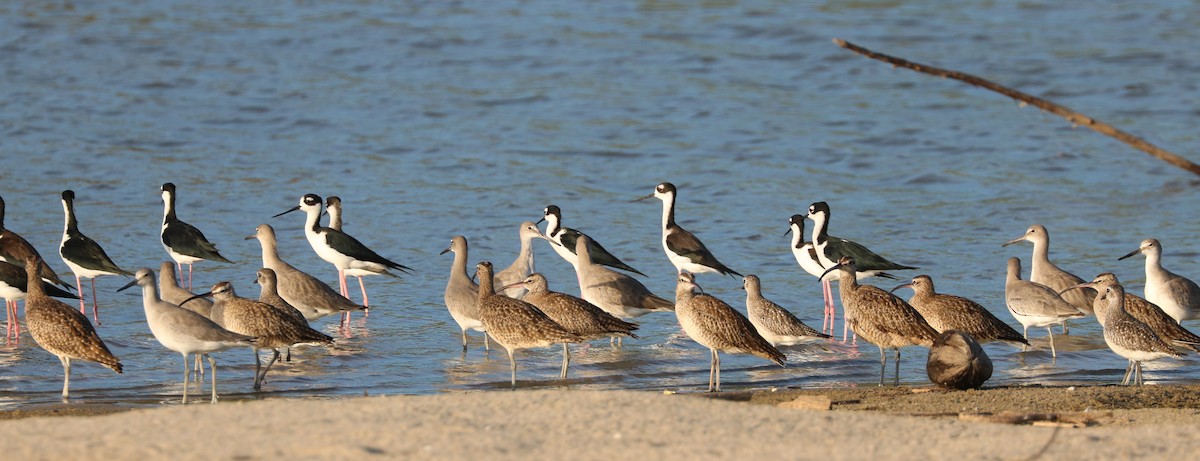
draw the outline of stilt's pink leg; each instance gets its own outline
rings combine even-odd
[[[98,317],[98,310],[96,290],[95,285],[94,278],[91,279],[91,284],[93,295],[93,318],[96,326],[100,326],[101,323]]]
[[[77,293],[79,294],[80,308],[80,313],[86,314],[86,305],[82,289],[81,281],[80,277],[76,274],[77,288]]]
[[[190,292],[193,288],[193,263],[189,263],[188,276],[188,289]]]
[[[360,287],[362,294],[363,304],[365,308],[364,311],[364,316],[369,316],[369,303],[367,293],[365,289],[365,285],[362,277],[360,275],[357,280],[360,282]]]

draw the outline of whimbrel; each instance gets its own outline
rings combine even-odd
[[[806,325],[790,312],[762,295],[760,279],[755,275],[745,275],[743,282],[743,288],[747,294],[747,317],[761,336],[774,346],[787,346],[807,343],[822,339],[827,339],[831,336],[820,332]]]
[[[1073,318],[1081,318],[1086,315],[1059,296],[1056,291],[1044,285],[1035,282],[1022,280],[1020,276],[1021,268],[1019,258],[1013,257],[1008,259],[1005,289],[1005,299],[1007,308],[1017,321],[1023,325],[1023,335],[1027,340],[1029,327],[1046,327],[1052,352],[1052,357],[1057,357],[1050,325],[1059,324]]]
[[[621,336],[638,337],[632,332],[638,328],[637,324],[626,322],[615,317],[581,298],[549,290],[546,278],[541,273],[533,273],[523,280],[511,285],[518,286],[528,291],[522,299],[537,308],[552,320],[569,332],[578,335],[584,341],[607,337]],[[559,378],[567,378],[569,360],[568,343],[563,342],[563,364]]]
[[[1113,352],[1129,360],[1129,366],[1121,384],[1128,384],[1132,376],[1135,385],[1143,385],[1141,363],[1168,357],[1181,358],[1181,354],[1155,334],[1152,329],[1128,314],[1124,308],[1124,288],[1118,283],[1103,283],[1102,286],[1092,287],[1098,290],[1103,289],[1108,303],[1104,313],[1106,318],[1103,325],[1105,342]]]
[[[27,272],[21,267],[5,262],[0,262],[0,297],[6,300],[6,342],[12,344],[19,339],[20,327],[17,301],[25,299],[27,291]],[[78,299],[76,295],[63,290],[43,279],[40,283],[47,294],[52,297]]]
[[[581,337],[568,331],[553,321],[545,314],[527,302],[497,294],[494,285],[493,269],[491,262],[480,262],[476,267],[479,280],[479,315],[488,335],[507,350],[510,360],[512,389],[516,387],[516,371],[515,352],[522,349],[548,346],[559,343],[581,342]]]
[[[667,257],[676,268],[678,273],[686,271],[693,273],[715,272],[724,275],[742,275],[719,262],[715,257],[695,235],[679,226],[675,220],[675,209],[677,194],[677,188],[671,183],[665,182],[657,185],[653,193],[635,200],[639,201],[653,197],[660,199],[663,203],[662,226],[662,244]]]
[[[65,226],[59,249],[60,256],[64,262],[72,271],[75,276],[77,284],[77,291],[80,295],[80,312],[85,312],[86,307],[82,288],[81,279],[85,278],[90,279],[93,295],[93,319],[98,326],[101,322],[98,317],[98,308],[95,285],[95,277],[110,275],[119,275],[132,276],[132,273],[117,266],[98,243],[80,232],[74,208],[75,195],[73,191],[67,190],[62,192],[61,199],[65,215]]]
[[[1140,247],[1118,259],[1125,259],[1141,253],[1146,257],[1145,268],[1146,278],[1144,294],[1147,300],[1157,305],[1165,312],[1178,322],[1185,320],[1200,318],[1200,287],[1193,281],[1164,269],[1161,264],[1162,245],[1155,239],[1147,239],[1142,241]]]
[[[676,316],[685,333],[693,340],[711,350],[709,385],[708,392],[720,392],[720,361],[719,352],[751,354],[774,362],[783,367],[786,357],[759,334],[749,320],[726,303],[710,295],[694,293],[699,287],[695,282],[693,274],[685,272],[678,274],[675,309]]]
[[[1028,342],[1023,336],[978,303],[963,297],[939,293],[935,291],[934,283],[928,275],[919,275],[910,282],[893,288],[892,292],[902,288],[913,288],[914,294],[908,301],[934,329],[940,333],[950,330],[956,330],[967,333],[977,342],[984,343],[995,341],[1004,341],[1029,346]]]
[[[932,382],[942,387],[961,390],[978,388],[993,375],[993,363],[979,344],[971,334],[957,330],[950,329],[939,333],[931,348],[926,367],[927,375]]]
[[[1183,327],[1156,305],[1129,292],[1125,292],[1124,299],[1124,309],[1136,319],[1149,327],[1163,340],[1175,345],[1188,348],[1194,351],[1200,352],[1200,337]],[[1114,274],[1106,272],[1098,275],[1089,283],[1080,285],[1095,288],[1109,284],[1116,284],[1120,283]],[[1096,318],[1103,327],[1105,319],[1105,310],[1109,303],[1102,293],[1096,297],[1093,305]]]

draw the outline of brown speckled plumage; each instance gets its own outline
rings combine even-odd
[[[301,312],[291,305],[278,294],[277,289],[277,279],[276,274],[271,268],[260,268],[256,274],[256,282],[261,288],[259,302],[267,304],[275,308],[294,319],[307,325],[307,321]]]
[[[693,274],[685,272],[678,275],[676,293],[675,312],[678,320],[684,331],[691,339],[711,350],[709,392],[720,391],[719,351],[734,353],[751,354],[774,362],[783,367],[786,357],[758,333],[754,326],[747,318],[723,301],[706,294],[697,294],[693,291],[699,288],[695,283]]]
[[[514,353],[520,349],[549,346],[555,344],[582,341],[581,337],[564,329],[545,314],[529,303],[497,294],[493,283],[493,267],[489,261],[477,264],[477,276],[479,280],[479,316],[489,336],[508,351],[512,375],[511,379],[512,387],[516,386],[515,374],[516,368]]]
[[[941,332],[931,348],[926,367],[927,375],[932,382],[942,387],[961,390],[978,388],[993,375],[993,363],[979,344],[970,334],[952,329]]]
[[[272,227],[266,224],[262,224],[256,227],[256,233],[245,238],[250,239],[258,238],[262,249],[263,267],[269,268],[275,271],[277,280],[277,294],[302,313],[307,320],[311,320],[348,311],[364,309],[364,306],[354,303],[317,278],[297,269],[278,257],[276,236]]]
[[[616,335],[636,337],[632,332],[638,328],[637,324],[621,320],[580,298],[570,295],[549,290],[546,278],[541,273],[534,273],[518,284],[528,291],[523,300],[533,305],[565,329],[588,340],[604,338]]]
[[[806,325],[790,312],[762,295],[760,279],[755,275],[746,275],[743,280],[743,288],[747,294],[747,317],[760,335],[774,346],[802,344],[820,339],[828,339],[831,335],[824,334]]]
[[[1017,331],[999,319],[980,304],[963,297],[937,293],[931,278],[927,275],[919,275],[910,282],[896,288],[908,287],[913,289],[914,294],[907,302],[939,333],[951,330],[956,330],[970,334],[973,339],[980,343],[995,341],[1005,341],[1029,345],[1028,341]]]
[[[1124,307],[1126,312],[1149,327],[1163,340],[1200,352],[1200,337],[1183,327],[1156,305],[1136,295],[1126,292],[1124,296]],[[1093,306],[1097,319],[1103,327],[1105,319],[1105,311],[1109,303],[1102,292],[1095,299]],[[1101,273],[1091,283],[1092,287],[1109,283],[1120,284],[1115,275],[1111,273]]]
[[[1105,342],[1113,352],[1129,360],[1130,364],[1122,384],[1126,384],[1132,376],[1135,384],[1142,385],[1141,361],[1154,360],[1166,357],[1182,357],[1181,353],[1157,336],[1152,329],[1125,311],[1124,306],[1124,289],[1119,283],[1103,282],[1092,287],[1105,296],[1108,304],[1104,310],[1105,320],[1103,326]]]
[[[123,373],[123,367],[118,358],[111,353],[84,314],[65,304],[46,295],[41,282],[42,277],[38,268],[44,263],[36,257],[26,261],[25,268],[28,275],[27,284],[27,294],[25,302],[27,328],[35,341],[40,347],[59,358],[64,368],[64,385],[62,395],[64,402],[68,399],[69,389],[70,363],[71,359],[79,359],[98,363],[119,373]]]

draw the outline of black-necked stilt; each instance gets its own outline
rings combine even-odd
[[[62,239],[59,249],[59,253],[62,259],[75,275],[77,283],[77,292],[81,294],[80,299],[80,312],[85,313],[85,301],[82,297],[82,292],[81,278],[91,279],[93,295],[93,319],[97,326],[101,324],[98,315],[98,305],[96,296],[95,281],[96,277],[107,275],[121,275],[130,276],[134,274],[117,266],[109,257],[98,243],[80,232],[74,209],[75,193],[70,190],[62,191],[61,198],[65,215],[65,225]]]
[[[725,275],[743,275],[720,263],[697,237],[681,227],[675,221],[675,207],[677,195],[677,189],[672,183],[665,182],[657,185],[652,194],[636,199],[639,201],[654,197],[663,201],[662,233],[662,244],[667,257],[676,268],[678,273],[685,271],[692,273],[716,272]]]
[[[891,293],[901,288],[911,288],[915,293],[908,301],[936,331],[940,333],[955,330],[969,334],[974,342],[984,343],[995,341],[1003,341],[1029,346],[1028,342],[1022,335],[1010,326],[996,317],[981,305],[967,298],[937,292],[929,275],[918,275],[909,282],[893,288]]]
[[[27,274],[23,268],[6,262],[0,262],[0,297],[6,301],[6,342],[11,344],[15,341],[19,341],[20,327],[17,301],[25,299],[27,292]],[[77,299],[76,295],[63,290],[43,280],[41,284],[44,290],[49,296],[62,298]]]
[[[710,295],[694,293],[700,287],[695,283],[693,274],[686,272],[678,273],[676,292],[675,312],[678,321],[688,337],[709,349],[711,354],[710,361],[709,392],[720,392],[720,361],[719,352],[751,354],[771,361],[783,367],[787,357],[760,335],[753,324],[744,316],[726,303]]]
[[[881,372],[879,385],[883,386],[886,363],[886,356],[883,349],[895,349],[896,370],[894,384],[898,385],[900,348],[913,345],[928,347],[932,345],[938,334],[924,319],[918,311],[901,299],[877,287],[858,284],[856,275],[859,271],[854,258],[849,256],[842,256],[827,272],[838,270],[842,272],[839,278],[839,290],[844,310],[844,322],[850,325],[856,335],[879,347],[881,356]]]
[[[0,197],[0,260],[19,267],[23,267],[26,261],[31,258],[37,259],[40,263],[39,270],[45,280],[69,290],[75,287],[62,280],[44,260],[39,253],[26,239],[5,227],[5,201]]]
[[[467,351],[467,329],[483,332],[487,331],[479,319],[478,296],[479,286],[467,272],[468,250],[468,242],[464,236],[453,236],[450,245],[439,254],[454,252],[454,259],[451,266],[449,279],[444,294],[444,301],[449,313],[460,328],[462,335],[463,354]],[[485,350],[490,350],[489,341],[485,332],[484,336]]]
[[[188,282],[187,287],[190,291],[192,285],[192,267],[195,262],[206,260],[233,263],[218,253],[216,246],[208,241],[200,230],[189,224],[179,220],[176,215],[176,186],[172,183],[166,183],[161,186],[161,195],[164,205],[164,215],[161,233],[161,241],[166,251],[176,263],[179,269],[182,285],[182,264],[188,264]]]
[[[1124,298],[1124,308],[1129,314],[1149,327],[1162,339],[1177,346],[1189,348],[1194,351],[1200,352],[1200,337],[1185,328],[1156,305],[1136,295],[1126,292]],[[1106,272],[1098,275],[1089,283],[1081,284],[1078,288],[1085,286],[1096,287],[1108,284],[1120,284],[1114,273]],[[1104,310],[1108,304],[1107,300],[1098,295],[1093,304],[1093,311],[1097,319],[1103,327],[1105,320]]]
[[[821,277],[825,272],[826,267],[822,265],[821,259],[818,257],[815,246],[811,240],[803,241],[805,215],[795,214],[789,220],[789,228],[784,235],[791,234],[791,240],[790,247],[794,257],[801,268],[814,277]],[[821,333],[833,333],[835,311],[833,307],[831,287],[827,280],[822,280],[822,286],[824,306],[823,321]],[[826,278],[836,278],[838,273],[830,273]]]
[[[584,234],[580,231],[562,226],[561,221],[561,209],[555,205],[549,205],[544,210],[544,217],[538,222],[547,221],[546,236],[549,240],[559,245],[550,245],[561,257],[574,267],[578,265],[578,257],[575,251],[575,243],[578,237]],[[644,276],[645,274],[631,267],[609,252],[593,239],[589,248],[592,258],[595,263],[635,273]]]
[[[530,221],[524,221],[519,225],[518,232],[520,247],[517,257],[511,265],[504,269],[497,271],[494,276],[494,282],[499,287],[517,283],[522,281],[531,274],[536,272],[533,244],[534,239],[550,240],[542,234],[534,222]],[[510,288],[497,288],[497,292],[513,298],[522,298],[527,291],[524,287],[514,286]],[[558,246],[552,242],[550,246]]]
[[[762,295],[760,279],[754,275],[745,275],[743,282],[743,288],[747,294],[746,305],[748,318],[760,335],[775,347],[803,344],[822,339],[829,339],[830,335],[819,332],[805,324],[789,311]]]
[[[1055,324],[1061,324],[1071,318],[1083,318],[1085,314],[1058,295],[1057,291],[1039,283],[1021,279],[1021,265],[1018,258],[1012,256],[1007,263],[1007,274],[1005,288],[1005,299],[1008,309],[1015,319],[1023,325],[1023,335],[1027,340],[1029,327],[1045,327],[1048,332],[1052,355],[1056,358],[1056,353],[1051,326]]]
[[[1138,249],[1125,255],[1119,259],[1129,258],[1140,253],[1146,256],[1145,267],[1146,279],[1144,293],[1147,300],[1157,305],[1165,312],[1178,322],[1185,320],[1200,318],[1200,286],[1191,280],[1173,273],[1163,268],[1161,264],[1162,247],[1157,239],[1147,239],[1142,241]]]
[[[873,252],[857,242],[829,235],[830,209],[826,202],[815,202],[809,206],[807,217],[813,221],[812,241],[817,256],[822,266],[828,268],[834,266],[843,256],[854,258],[856,270],[856,280],[860,280],[873,276],[895,279],[896,277],[883,271],[892,270],[917,269],[913,267],[894,263]],[[833,319],[835,312],[832,296],[832,291],[828,286],[831,278],[822,278],[826,295],[825,308],[830,317],[830,333],[832,333]],[[827,270],[824,272],[836,279],[840,275]],[[847,327],[844,323],[843,341],[847,340]]]
[[[276,217],[302,209],[306,214],[305,235],[312,248],[320,258],[332,264],[338,269],[340,287],[342,296],[348,296],[346,276],[356,274],[381,274],[399,278],[387,269],[396,269],[410,274],[413,269],[384,258],[351,236],[341,231],[319,225],[319,218],[323,210],[322,198],[314,194],[306,194],[301,199],[299,205],[276,215]],[[363,284],[364,305],[369,307],[364,285]]]
[[[1143,385],[1141,362],[1152,361],[1167,357],[1181,358],[1182,354],[1161,338],[1149,327],[1129,314],[1124,307],[1125,292],[1121,284],[1106,282],[1092,288],[1103,291],[1103,295],[1107,302],[1104,314],[1103,333],[1106,343],[1113,352],[1129,360],[1129,365],[1122,384],[1129,384],[1131,377],[1135,385]]]
[[[27,276],[26,321],[30,334],[39,346],[59,358],[64,370],[64,380],[62,399],[64,403],[68,401],[71,364],[72,358],[95,362],[122,374],[122,365],[117,357],[112,354],[85,316],[64,303],[50,297],[43,290],[39,269],[44,262],[32,257],[24,263]]]
[[[342,200],[336,196],[330,196],[325,199],[325,213],[329,215],[329,223],[327,227],[338,231],[342,231]],[[374,271],[356,268],[347,268],[344,273],[347,277],[352,276],[357,278],[360,283],[360,288],[363,298],[363,305],[369,307],[368,297],[365,288],[363,277],[371,275],[378,275],[379,273]],[[344,292],[341,295],[348,297],[348,287],[343,287]]]
[[[135,285],[141,286],[143,293],[143,306],[148,325],[156,340],[166,348],[182,354],[184,361],[183,403],[187,404],[189,375],[188,362],[188,354],[206,357],[209,362],[211,374],[210,382],[211,394],[211,403],[217,403],[215,360],[208,354],[236,347],[251,347],[255,341],[253,337],[230,332],[204,316],[162,300],[156,290],[154,272],[148,268],[138,269],[133,281],[117,291],[122,291]]]
[[[1049,287],[1059,293],[1085,282],[1082,279],[1060,268],[1048,259],[1049,237],[1046,228],[1039,224],[1034,224],[1021,236],[1005,243],[1001,246],[1006,246],[1029,240],[1033,245],[1033,251],[1030,263],[1031,270],[1029,280]],[[1092,287],[1064,292],[1062,298],[1085,314],[1091,314],[1096,291]],[[1064,322],[1064,332],[1068,331]]]

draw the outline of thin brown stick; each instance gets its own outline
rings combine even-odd
[[[1030,104],[1064,118],[1074,125],[1086,126],[1098,132],[1110,136],[1179,168],[1200,175],[1200,166],[1182,157],[1154,145],[1138,137],[1095,119],[1050,101],[1012,89],[982,78],[961,72],[934,67],[875,52],[840,39],[834,39],[834,44],[864,56],[916,71],[946,78],[956,79],[971,85],[994,91],[1025,103]]]

